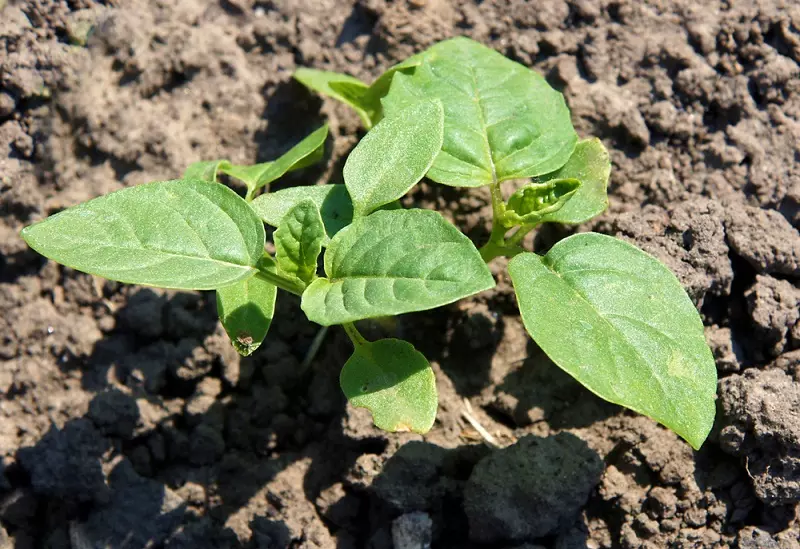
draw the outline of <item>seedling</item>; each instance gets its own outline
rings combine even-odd
[[[657,419],[699,449],[711,428],[715,409],[716,370],[699,314],[673,274],[656,259],[622,240],[595,233],[578,233],[559,242],[543,256],[523,249],[524,236],[543,223],[581,224],[606,210],[610,159],[598,139],[578,140],[563,97],[538,74],[469,39],[458,38],[440,43],[392,69],[369,86],[347,76],[301,68],[296,75],[305,85],[353,105],[369,131],[349,156],[344,167],[344,185],[313,185],[262,193],[270,181],[319,157],[327,130],[320,129],[274,163],[243,167],[222,160],[191,165],[182,179],[134,186],[75,206],[22,230],[23,239],[38,252],[70,267],[118,281],[180,289],[216,290],[220,318],[236,349],[246,356],[262,343],[272,320],[277,288],[301,296],[302,309],[310,320],[324,326],[342,325],[356,349],[341,371],[340,384],[351,404],[369,409],[377,426],[387,430],[429,431],[435,420],[438,395],[429,361],[409,343],[397,339],[365,340],[354,324],[361,320],[435,308],[494,287],[495,283],[486,263],[505,255],[525,328],[551,360],[600,397]],[[434,182],[459,187],[490,187],[494,230],[480,249],[436,211],[399,208],[397,201],[425,176]],[[216,180],[221,172],[246,183],[245,199]],[[265,223],[274,227],[275,258],[265,253]],[[505,180],[526,180],[506,201]],[[318,272],[318,258],[324,252],[324,276]]]

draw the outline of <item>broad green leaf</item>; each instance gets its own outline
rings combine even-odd
[[[529,184],[517,190],[509,199],[507,205],[508,209],[503,217],[503,224],[509,227],[517,225],[527,225],[539,223],[546,214],[558,211],[577,193],[581,185],[580,181],[576,179],[553,179],[546,182]]]
[[[674,275],[656,259],[624,241],[594,233],[581,233],[560,241],[543,257],[530,253],[518,255],[508,264],[525,328],[551,360],[600,397],[651,417],[675,431],[697,449],[702,445],[713,424],[715,411],[716,371],[714,359],[705,341],[703,325],[696,309]]]
[[[353,406],[366,408],[371,412],[376,426],[387,431],[411,431],[423,434],[429,431],[435,420],[438,404],[438,399],[434,374],[426,358],[408,342],[396,339],[383,339],[373,342],[367,342],[356,346],[354,353],[345,364],[340,375],[340,384],[345,395]]]
[[[366,91],[368,86],[356,78],[345,74],[302,67],[296,70],[293,76],[299,82],[311,90],[338,100],[352,107],[358,114],[367,129],[371,126],[370,117],[362,107],[359,101],[357,90],[360,88]],[[344,94],[336,88],[336,84],[346,84]]]
[[[319,210],[314,202],[310,200],[303,200],[289,210],[273,236],[276,249],[276,258],[279,269],[284,273],[296,277],[308,285],[316,276],[317,259],[322,249],[322,241],[325,234],[325,230]]]
[[[345,184],[353,203],[355,216],[362,216],[405,195],[428,171],[442,145],[443,127],[443,112],[440,102],[420,101],[384,119],[367,133],[348,157],[343,170]]]
[[[249,356],[261,345],[270,327],[273,317],[277,291],[275,286],[255,276],[216,290],[217,308],[220,320],[230,339],[234,348],[243,356]],[[269,263],[267,268],[274,269],[274,263],[266,256],[261,260]]]
[[[278,227],[290,209],[303,200],[310,200],[314,202],[319,210],[325,226],[326,234],[323,240],[323,245],[327,246],[330,239],[343,228],[351,223],[353,218],[353,207],[345,185],[330,185],[320,185],[292,187],[278,191],[260,195],[251,202],[251,206],[259,217],[266,223],[274,227]]]
[[[540,181],[546,181],[565,178],[573,178],[581,181],[581,186],[578,190],[561,209],[545,215],[541,221],[569,224],[577,224],[582,223],[604,212],[608,206],[607,187],[611,168],[611,164],[608,152],[599,139],[594,138],[579,142],[567,163],[557,171],[542,177]]]
[[[332,239],[324,258],[326,277],[317,279],[305,291],[302,298],[302,307],[309,319],[323,325],[332,325],[368,318],[406,313],[434,308],[493,287],[493,277],[471,241],[436,212],[425,210],[381,210],[355,221]]]
[[[411,74],[395,73],[389,92],[383,99],[384,114],[387,118],[421,98],[442,100],[445,113],[445,131],[442,149],[427,176],[437,182],[454,186],[476,187],[510,179],[538,176],[554,171],[566,163],[575,147],[577,137],[570,120],[570,114],[562,95],[550,87],[542,76],[492,50],[467,38],[459,37],[439,43],[419,55],[421,63]]]
[[[68,209],[24,229],[21,235],[32,248],[48,258],[75,269],[122,282],[178,289],[214,289],[251,277],[263,252],[265,237],[264,226],[246,202],[226,186],[200,180],[175,180],[134,186],[106,195]]]
[[[219,159],[221,160],[204,161],[196,162],[189,165],[182,176],[184,180],[197,179],[213,182],[217,182],[217,176],[220,171],[231,166],[229,161]]]

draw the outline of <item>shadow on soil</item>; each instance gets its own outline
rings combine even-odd
[[[66,362],[63,368],[80,370],[83,388],[95,393],[85,416],[68,421],[61,429],[54,425],[34,446],[18,450],[16,470],[10,472],[36,510],[36,523],[47,525],[42,540],[51,546],[170,547],[287,547],[299,532],[284,520],[299,505],[281,482],[300,488],[312,514],[319,513],[332,533],[346,532],[339,547],[389,547],[391,520],[404,513],[425,510],[437,524],[436,539],[449,541],[442,547],[469,547],[463,490],[476,464],[492,450],[477,444],[449,450],[424,442],[410,442],[399,448],[379,471],[373,471],[374,481],[361,487],[348,485],[359,459],[369,455],[382,464],[390,439],[345,429],[344,401],[337,383],[338,372],[350,352],[350,345],[339,331],[331,332],[312,366],[305,370],[299,364],[316,331],[302,317],[297,300],[287,297],[279,301],[278,319],[262,348],[250,358],[238,358],[217,323],[213,294],[160,293],[140,288],[129,296],[126,305],[113,313],[116,328],[97,343],[91,356]],[[414,335],[445,332],[436,326],[438,313],[412,325]],[[319,497],[344,480],[345,496],[327,505]],[[479,368],[479,375],[460,387],[466,391],[485,382],[488,370]],[[496,346],[490,342],[482,351],[489,362]],[[508,387],[527,386],[524,380],[508,379]],[[520,399],[520,407],[536,405],[536,398]],[[423,347],[448,344],[433,337]],[[451,370],[454,381],[463,374]]]

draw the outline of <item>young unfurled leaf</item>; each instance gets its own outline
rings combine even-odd
[[[555,172],[541,177],[539,181],[546,181],[567,178],[573,178],[581,181],[581,186],[563,207],[558,210],[543,216],[540,222],[552,222],[570,224],[577,224],[585,222],[605,211],[608,206],[607,187],[611,168],[611,164],[608,152],[598,138],[579,141],[572,155],[564,166]]]
[[[393,77],[396,72],[412,68],[420,63],[416,56],[408,59],[392,67],[385,72],[369,86],[354,77],[343,74],[306,68],[299,68],[293,77],[310,89],[338,100],[348,105],[358,113],[366,129],[370,129],[382,119],[382,110],[381,99],[387,93]]]
[[[430,430],[435,420],[438,402],[434,373],[425,357],[406,341],[395,339],[384,339],[357,345],[353,354],[341,371],[340,384],[345,395],[353,406],[366,408],[371,412],[376,427],[388,431],[412,431],[423,434]]]
[[[581,233],[560,241],[543,257],[530,253],[518,255],[508,264],[525,328],[551,360],[600,397],[649,416],[677,432],[695,448],[701,447],[713,424],[715,412],[716,371],[714,359],[705,341],[703,326],[699,314],[674,275],[656,259],[624,241],[594,233]]]
[[[201,180],[174,180],[146,184],[128,188],[100,197],[61,212],[24,229],[21,235],[35,251],[69,267],[117,281],[177,289],[214,289],[252,276],[255,272],[254,267],[262,255],[265,239],[264,227],[249,205],[234,192],[225,186]]]
[[[335,184],[296,187],[292,187],[278,191],[260,195],[251,204],[252,208],[263,221],[271,226],[278,227],[290,209],[303,200],[310,200],[315,203],[320,212],[326,231],[322,244],[326,247],[330,239],[343,228],[351,223],[353,218],[353,206],[345,185]]]
[[[332,239],[325,256],[325,271],[328,277],[315,280],[303,294],[302,307],[309,319],[323,325],[339,324],[362,319],[430,309],[493,287],[493,277],[472,242],[439,214],[428,210],[382,210],[356,220]]]
[[[325,230],[319,210],[314,202],[310,200],[303,200],[289,210],[273,236],[276,248],[276,258],[279,268],[283,273],[296,277],[306,284],[310,283],[316,276],[317,259],[322,248],[322,240],[325,235]]]
[[[217,177],[219,172],[226,168],[228,168],[232,165],[226,160],[214,160],[210,161],[205,161],[195,162],[189,165],[185,171],[182,177],[185,180],[198,179],[213,182],[217,182]]]
[[[542,183],[532,183],[517,190],[508,200],[507,209],[503,219],[503,224],[509,227],[517,225],[527,225],[539,223],[542,217],[547,214],[559,210],[574,196],[581,186],[581,182],[576,179],[555,179]]]
[[[445,112],[445,134],[442,149],[427,176],[437,182],[454,186],[476,187],[510,179],[538,176],[554,171],[566,163],[575,147],[577,136],[571,124],[569,111],[561,94],[551,88],[541,76],[495,51],[461,36],[435,45],[418,56],[421,63],[410,75],[399,73],[394,76],[389,92],[383,99],[384,113],[388,117],[422,98],[442,100]]]
[[[220,319],[235,349],[243,356],[249,356],[261,345],[270,327],[273,317],[277,291],[275,286],[255,276],[216,290],[217,308]],[[265,268],[274,269],[274,262],[266,256],[261,261],[270,264]]]
[[[227,160],[218,160],[192,163],[184,173],[184,179],[193,178],[216,182],[218,173],[223,173],[243,182],[248,190],[248,197],[252,196],[259,189],[284,175],[288,172],[304,168],[319,161],[324,153],[324,144],[328,134],[328,125],[327,123],[309,135],[283,155],[276,160],[253,165],[233,165]]]
[[[385,118],[364,137],[348,157],[343,172],[345,183],[353,203],[355,216],[365,215],[405,195],[428,171],[442,145],[443,127],[443,110],[440,102],[420,101],[389,117]]]

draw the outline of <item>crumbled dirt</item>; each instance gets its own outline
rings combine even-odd
[[[11,0],[0,11],[0,492],[0,547],[331,548],[598,548],[681,547],[798,548],[800,343],[798,315],[800,240],[800,7],[789,0],[711,1],[519,0],[159,1]],[[539,71],[565,95],[580,135],[601,137],[613,160],[609,213],[585,227],[631,240],[670,265],[701,311],[720,374],[719,417],[711,438],[698,453],[656,423],[597,399],[546,359],[522,328],[502,259],[494,264],[498,288],[445,309],[400,318],[392,331],[410,340],[433,361],[441,398],[437,423],[427,436],[382,433],[372,426],[368,412],[347,408],[336,379],[351,349],[344,334],[331,329],[311,366],[300,366],[317,330],[303,319],[297,299],[281,294],[269,338],[255,356],[240,359],[217,323],[213,295],[144,289],[103,281],[42,260],[17,237],[21,226],[90,197],[146,181],[178,177],[189,162],[222,157],[238,163],[272,160],[326,120],[332,133],[325,163],[288,176],[279,186],[339,179],[343,160],[361,135],[357,116],[344,106],[318,98],[290,79],[297,65],[340,71],[370,80],[391,64],[445,37],[466,34]],[[476,240],[487,237],[488,194],[421,184],[406,201],[440,209]],[[527,242],[542,252],[572,229],[545,227]],[[465,418],[465,400],[501,448],[490,448]]]

